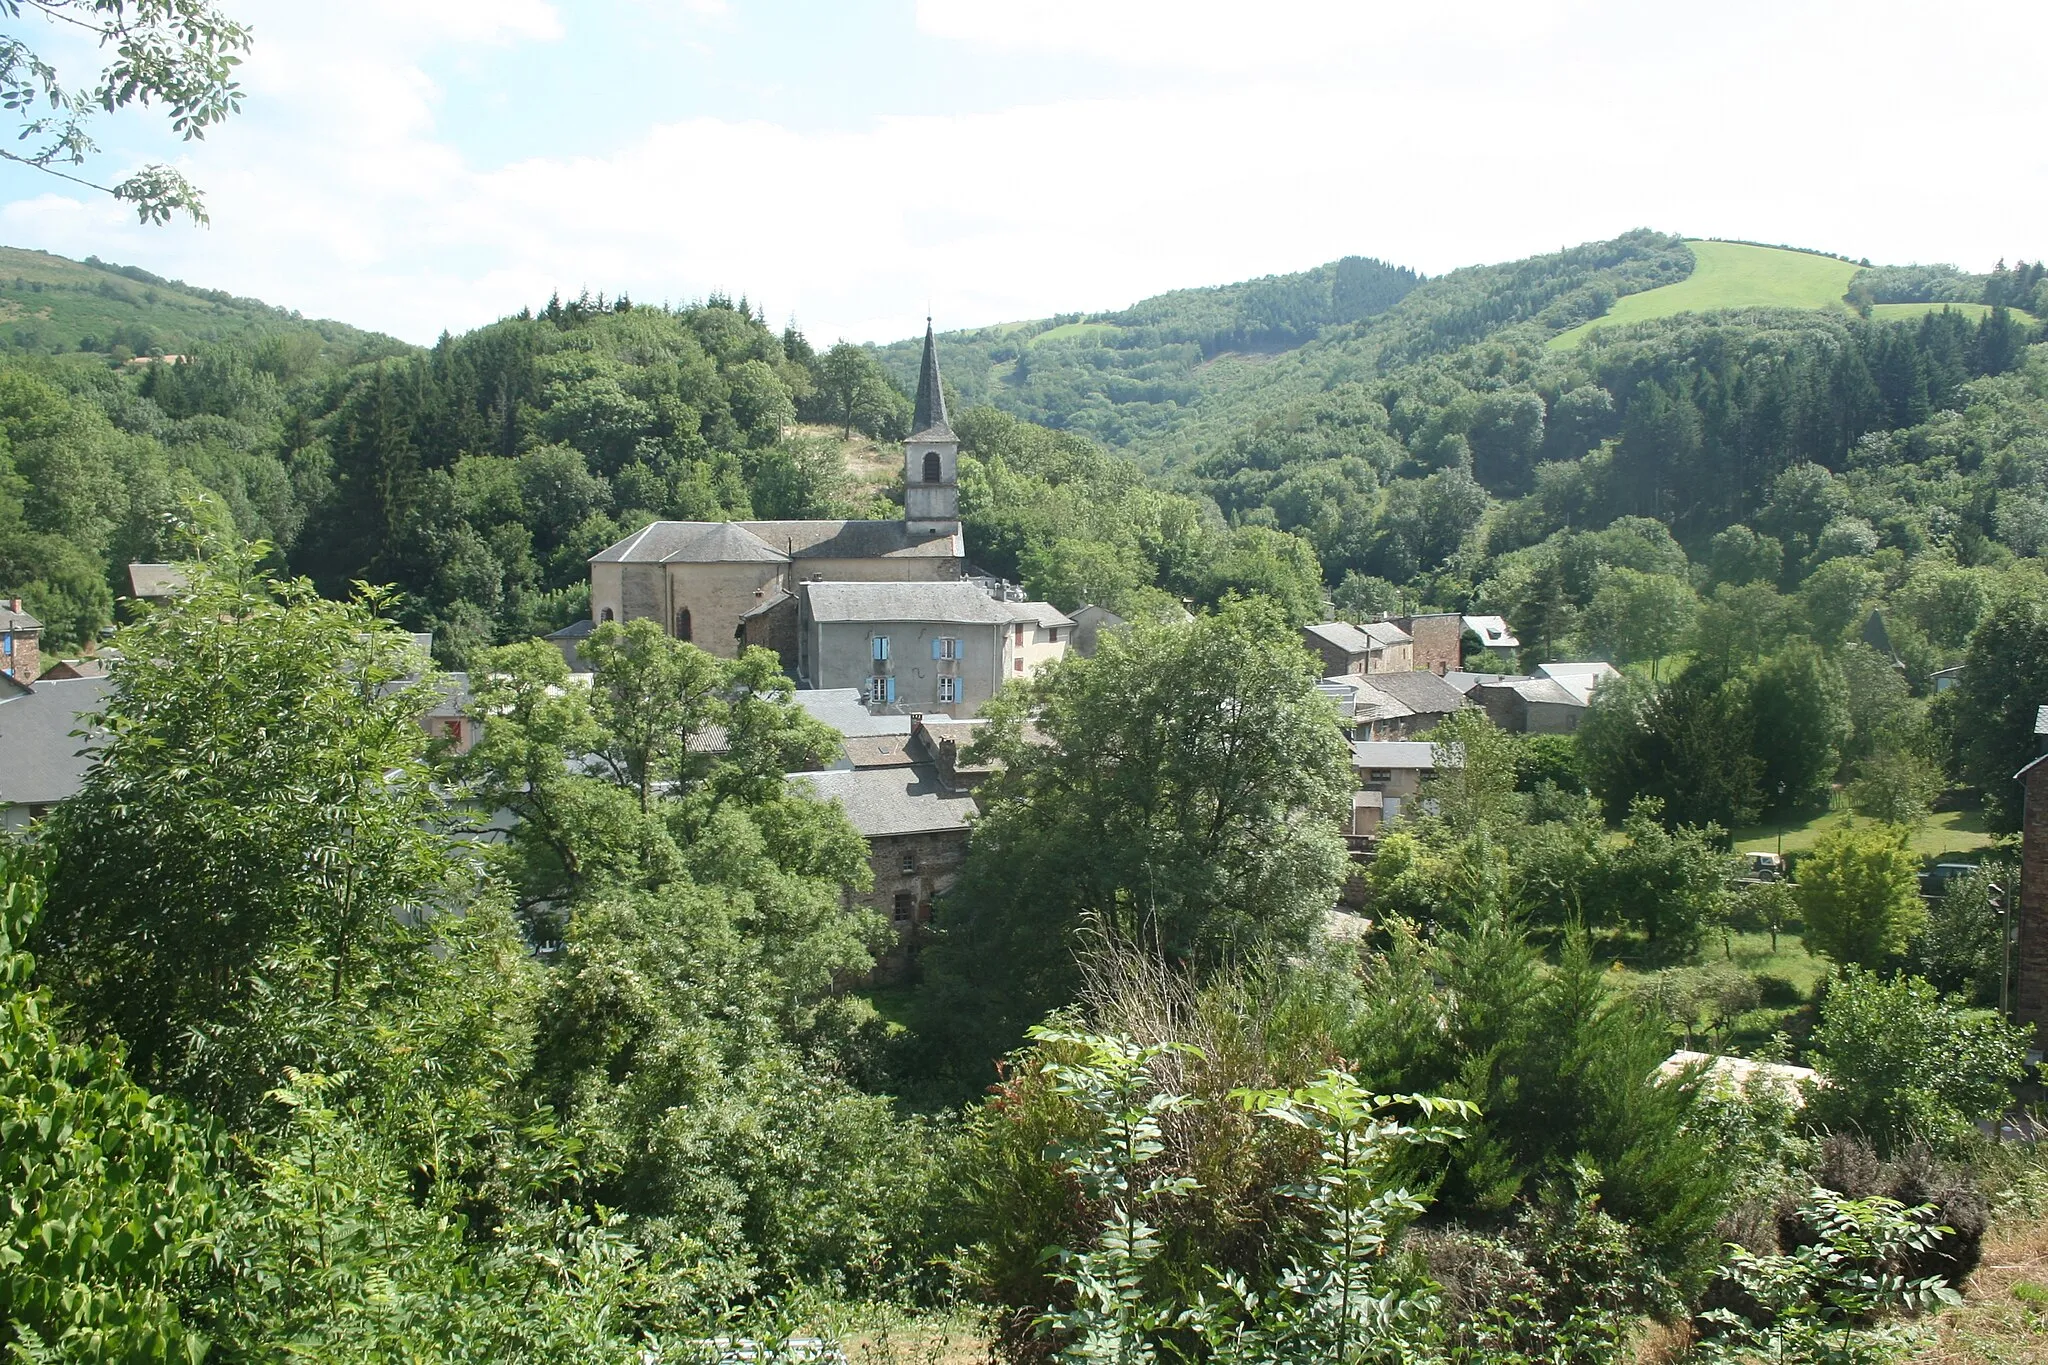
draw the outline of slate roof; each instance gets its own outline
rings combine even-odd
[[[1384,675],[1338,675],[1319,681],[1317,688],[1338,701],[1340,712],[1360,721],[1380,721],[1398,719],[1413,715],[1414,711],[1392,696],[1374,685],[1373,679]]]
[[[871,769],[909,767],[913,761],[910,749],[910,737],[907,733],[844,738],[843,745],[846,766],[856,769]]]
[[[789,557],[737,522],[657,521],[592,557],[592,562],[679,563],[733,563],[738,562],[787,563]]]
[[[1367,634],[1358,627],[1346,622],[1327,622],[1314,624],[1304,627],[1304,631],[1336,649],[1349,654],[1360,654],[1369,652],[1379,647]]]
[[[907,735],[911,732],[909,715],[881,716],[871,715],[862,701],[859,689],[797,689],[792,699],[814,718],[836,730],[844,737],[892,735]]]
[[[1366,682],[1372,687],[1393,698],[1415,714],[1444,714],[1461,709],[1466,702],[1459,690],[1432,672],[1421,671],[1376,673],[1367,675]]]
[[[1525,680],[1528,675],[1492,674],[1452,670],[1441,675],[1446,683],[1462,694],[1469,693],[1474,686]]]
[[[964,830],[976,808],[970,795],[945,790],[928,764],[905,768],[884,768],[790,774],[786,780],[794,791],[807,791],[821,800],[838,801],[857,830],[867,838]]]
[[[787,601],[792,600],[792,595],[778,587],[753,608],[741,616],[743,620],[765,615]]]
[[[945,582],[809,582],[801,585],[812,619],[822,622],[929,622],[1007,625],[1017,618],[1018,604],[998,602],[972,583],[958,580]]]
[[[1587,704],[1585,699],[1554,680],[1546,678],[1528,678],[1480,684],[1475,690],[1505,689],[1513,692],[1526,702],[1534,704],[1550,704],[1582,707]]]
[[[132,596],[139,599],[168,597],[187,587],[187,579],[182,569],[175,565],[158,563],[130,563],[127,567]]]
[[[588,618],[573,623],[549,634],[544,638],[557,641],[578,641],[589,637],[595,631],[596,623]]]
[[[111,680],[103,677],[38,683],[27,694],[0,703],[0,804],[45,805],[63,800],[78,792],[93,761],[83,751],[88,742],[72,735],[83,714],[101,709],[108,694]]]
[[[1423,741],[1353,741],[1351,745],[1353,768],[1411,769],[1433,771],[1435,767],[1434,744]]]
[[[1050,603],[1042,602],[1007,603],[1012,613],[1012,620],[1032,621],[1041,627],[1048,628],[1074,625],[1075,621]]]
[[[2034,733],[2038,735],[2048,736],[2048,705],[2042,705],[2037,711]]]
[[[1538,666],[1537,673],[1558,683],[1582,702],[1589,701],[1593,693],[1608,681],[1621,676],[1612,665],[1603,661],[1546,663]]]
[[[733,523],[753,533],[770,546],[792,558],[961,558],[964,554],[957,533],[911,532],[903,520],[795,520],[791,521],[754,521]]]
[[[952,441],[956,439],[948,420],[936,351],[935,337],[931,321],[928,316],[912,422],[911,441]]]
[[[28,632],[41,630],[42,623],[27,612],[14,610],[10,607],[0,605],[0,630]]]

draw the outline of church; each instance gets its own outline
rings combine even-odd
[[[1046,604],[1003,600],[969,577],[958,506],[958,440],[948,421],[933,332],[928,318],[910,437],[904,443],[905,508],[901,520],[657,521],[591,558],[591,621],[572,629],[582,633],[605,621],[656,620],[670,635],[727,658],[752,645],[774,650],[800,687],[858,687],[871,706],[967,716],[1006,682],[1021,679],[1064,651],[1074,623]],[[913,585],[892,592],[881,585]]]
[[[591,621],[655,619],[673,636],[728,658],[748,644],[772,648],[791,666],[795,663],[799,586],[806,582],[955,582],[965,577],[966,561],[958,510],[957,465],[958,441],[947,420],[933,333],[928,319],[911,435],[905,443],[905,510],[901,520],[824,520],[700,522],[656,521],[591,559]]]

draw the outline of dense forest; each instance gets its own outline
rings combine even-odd
[[[2040,1158],[1985,1138],[2028,1082],[2025,1035],[1997,1017],[2014,762],[2048,693],[2048,348],[2033,337],[2042,270],[1866,269],[1840,309],[1682,314],[1550,343],[1625,297],[1687,278],[1685,242],[1646,233],[1429,280],[1368,260],[945,340],[970,558],[1062,606],[1111,605],[1133,628],[999,696],[973,757],[990,767],[966,861],[909,987],[876,991],[865,976],[895,931],[843,899],[871,873],[846,814],[784,782],[836,749],[765,653],[720,661],[641,622],[596,631],[587,689],[536,635],[586,615],[586,556],[652,518],[894,516],[891,496],[849,476],[846,444],[905,434],[902,347],[817,346],[741,298],[654,309],[623,298],[562,299],[422,349],[218,300],[213,332],[78,336],[18,331],[0,373],[0,591],[25,597],[57,647],[112,640],[107,742],[83,792],[1,853],[0,1122],[29,1200],[0,1191],[0,1342],[24,1359],[726,1360],[732,1337],[859,1336],[878,1365],[904,1322],[961,1331],[1012,1361],[1892,1360],[1916,1349],[1990,1247],[2048,1213]],[[1515,664],[1598,656],[1622,666],[1574,736],[1518,737],[1467,709],[1430,737],[1455,755],[1361,870],[1339,832],[1355,777],[1297,627],[1424,606],[1504,612],[1524,642]],[[1749,880],[1729,849],[1736,827],[1834,807],[1853,815],[1818,833],[1790,882]],[[488,724],[467,755],[431,742],[414,721],[435,683],[406,631],[470,674]],[[1923,899],[1916,837],[1936,803],[1981,805],[1980,870]],[[1682,1046],[1813,1068],[1820,1083],[1731,1084],[1665,1059]],[[163,609],[117,604],[131,559],[185,561],[190,585]],[[1373,906],[1370,933],[1333,936],[1325,914],[1354,873]]]

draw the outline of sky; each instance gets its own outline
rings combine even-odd
[[[1611,236],[1634,227],[1809,247],[1887,263],[1950,261],[1970,269],[2048,254],[2048,98],[2036,77],[2048,8],[2036,3],[1726,0],[1708,8],[1612,0],[350,0],[217,0],[255,30],[241,114],[200,142],[181,142],[152,113],[126,112],[99,124],[103,153],[83,170],[108,184],[149,160],[175,163],[207,193],[211,226],[140,227],[122,204],[17,167],[0,168],[0,242],[122,263],[424,343],[584,289],[652,303],[741,294],[820,343],[912,336],[929,310],[943,329],[1122,306],[1154,293],[1306,268],[1347,254],[1374,256],[1432,274]],[[95,54],[26,16],[6,26],[75,67]]]

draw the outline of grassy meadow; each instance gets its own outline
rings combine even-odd
[[[1677,283],[1620,298],[1605,316],[1561,333],[1548,344],[1560,349],[1577,344],[1594,329],[1657,319],[1684,313],[1749,308],[1775,308],[1849,310],[1844,298],[1858,263],[1806,252],[1725,242],[1689,240],[1696,264],[1692,274]]]

